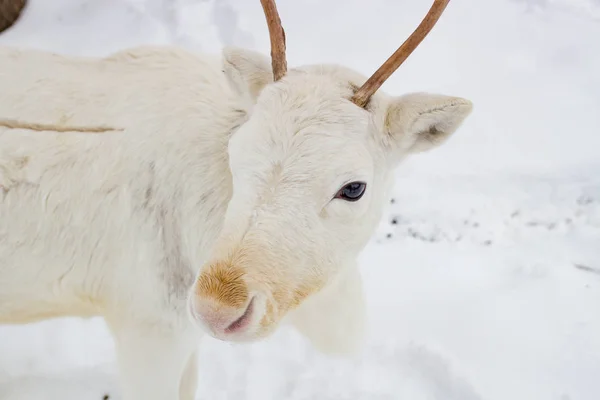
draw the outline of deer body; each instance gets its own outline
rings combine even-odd
[[[226,150],[229,135],[245,118],[235,108],[235,98],[227,87],[218,62],[174,50],[143,49],[121,53],[99,62],[61,57],[40,52],[2,49],[0,56],[0,303],[0,323],[27,323],[50,317],[103,315],[118,338],[138,329],[141,337],[157,329],[155,341],[173,341],[175,349],[181,335],[191,329],[187,314],[186,298],[196,273],[220,228],[231,190]],[[186,345],[185,357],[189,358],[200,335],[194,332]],[[151,386],[145,398],[162,398],[163,393]],[[139,362],[148,363],[149,351],[145,348]],[[97,129],[104,132],[58,132],[71,129],[89,131]]]
[[[130,287],[136,283],[126,278],[132,274],[143,280],[166,280],[170,288],[164,293],[165,301],[180,298],[184,301],[197,269],[219,230],[231,191],[231,186],[226,153],[228,136],[244,117],[234,110],[235,98],[229,95],[218,66],[176,51],[140,51],[122,54],[95,64],[34,52],[3,49],[0,55],[0,102],[0,208],[2,219],[0,249],[0,320],[37,319],[47,313],[94,315],[123,301],[137,301]],[[94,133],[73,131],[67,135],[60,131],[75,129],[86,131],[97,129],[104,132]]]
[[[375,229],[393,181],[393,170],[407,155],[435,148],[453,134],[472,109],[470,101],[456,97],[419,93],[396,97],[357,90],[366,80],[361,74],[337,65],[304,66],[273,75],[268,58],[252,51],[228,47],[219,58],[169,47],[140,47],[97,59],[56,55],[40,51],[0,48],[0,323],[27,323],[58,316],[104,316],[115,340],[125,400],[193,399],[196,386],[196,349],[204,332],[220,340],[243,342],[265,339],[284,323],[290,323],[320,351],[342,354],[359,348],[364,329],[364,303],[356,259]],[[352,100],[360,92],[360,103]]]

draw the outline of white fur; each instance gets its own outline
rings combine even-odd
[[[299,306],[281,310],[266,332],[245,339],[257,340],[269,334],[286,318],[323,352],[345,352],[357,348],[364,328],[364,305],[356,259],[378,223],[395,166],[406,154],[435,147],[453,133],[472,109],[468,100],[438,95],[416,94],[395,98],[377,92],[365,111],[347,100],[365,77],[339,66],[310,66],[290,70],[283,80],[272,84],[269,58],[247,50],[227,48],[222,59],[171,48],[145,47],[123,51],[104,59],[67,57],[34,50],[0,48],[0,323],[27,323],[58,316],[104,316],[115,337],[125,400],[193,399],[196,382],[195,350],[202,334],[188,314],[195,280],[209,264],[236,248],[250,246],[261,257],[248,261],[247,276],[270,276],[283,294],[311,281],[320,283]],[[353,180],[367,181],[367,191],[361,200],[353,203],[331,198],[342,185]],[[275,297],[263,287],[257,315],[262,315]]]

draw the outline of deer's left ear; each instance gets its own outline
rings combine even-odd
[[[472,103],[467,99],[436,94],[420,93],[414,93],[393,98],[386,108],[383,124],[383,131],[391,140],[393,146],[403,154],[421,152],[437,147],[443,143],[455,132],[472,110]]]
[[[223,49],[223,69],[226,77],[231,85],[240,95],[248,97],[253,104],[264,87],[273,81],[273,76],[272,69],[269,58],[260,53],[254,51],[236,47],[230,46]]]

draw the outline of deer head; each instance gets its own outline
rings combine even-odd
[[[416,93],[395,97],[376,91],[427,35],[450,0],[436,0],[426,17],[410,37],[368,80],[352,70],[336,65],[314,65],[288,69],[285,57],[285,36],[273,1],[261,0],[268,24],[271,41],[271,59],[251,51],[228,47],[224,52],[224,70],[231,84],[246,101],[249,118],[231,138],[228,151],[233,182],[233,194],[227,209],[222,231],[209,262],[201,269],[190,295],[190,307],[195,318],[217,338],[230,341],[249,341],[264,338],[273,332],[285,316],[301,307],[308,299],[325,291],[338,279],[355,266],[357,256],[368,242],[380,219],[395,167],[405,156],[437,147],[451,136],[471,111],[472,104],[466,99],[436,94]]]

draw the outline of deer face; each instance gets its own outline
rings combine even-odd
[[[353,264],[379,222],[394,168],[407,154],[428,150],[444,142],[458,127],[472,108],[468,100],[440,95],[414,94],[394,98],[378,92],[366,107],[359,107],[350,100],[365,77],[339,66],[312,66],[291,70],[280,80],[273,82],[269,59],[257,53],[236,49],[227,49],[224,54],[225,74],[246,106],[249,118],[230,139],[229,160],[233,183],[233,191],[221,232],[209,261],[199,273],[190,297],[190,307],[197,321],[216,338],[233,341],[257,340],[271,334],[287,314],[301,307],[305,300],[324,290]]]

